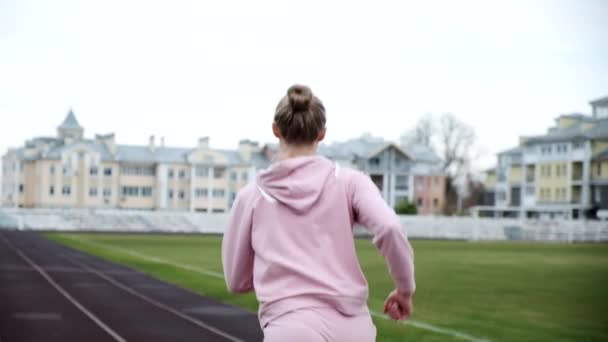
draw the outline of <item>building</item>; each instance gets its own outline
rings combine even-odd
[[[445,176],[441,171],[441,160],[430,148],[421,146],[413,146],[403,147],[398,145],[370,135],[364,135],[360,137],[341,142],[320,146],[319,153],[337,162],[343,166],[357,169],[369,175],[381,192],[385,200],[392,208],[402,201],[416,202],[418,213],[424,215],[442,213],[445,203]]]
[[[498,154],[497,166],[487,172],[485,185],[487,190],[485,205],[474,209],[480,215],[522,217],[539,217],[543,216],[568,218],[597,217],[597,211],[608,209],[608,96],[591,102],[592,114],[588,115],[578,113],[562,115],[557,118],[554,126],[549,128],[546,134],[521,138],[518,146]]]
[[[443,162],[430,147],[422,145],[413,145],[405,148],[413,156],[415,161],[412,169],[413,183],[413,193],[411,197],[416,203],[418,213],[422,215],[437,215],[442,214],[445,208],[446,200],[446,176],[442,169]]]
[[[163,139],[158,144],[153,136],[146,145],[134,146],[117,144],[115,134],[96,134],[94,139],[85,138],[83,128],[71,110],[57,129],[56,137],[38,137],[27,141],[23,147],[11,149],[3,156],[2,205],[11,207],[74,208],[114,208],[152,210],[175,210],[207,212],[226,212],[231,206],[238,191],[262,169],[268,167],[277,151],[278,145],[260,145],[255,141],[241,140],[236,150],[211,149],[208,137],[200,138],[196,146],[182,148],[165,146]],[[319,152],[343,166],[358,169],[369,175],[382,193],[385,200],[393,207],[402,200],[417,201],[421,215],[438,213],[443,209],[445,180],[436,167],[438,159],[430,150],[415,146],[410,151],[380,138],[362,137],[319,147]]]
[[[256,142],[245,140],[240,142],[237,150],[227,150],[211,149],[208,138],[201,138],[196,146],[184,148],[166,147],[162,138],[159,145],[151,136],[148,145],[138,146],[118,145],[114,134],[96,135],[94,139],[84,138],[84,130],[71,110],[57,130],[57,137],[41,137],[28,140],[23,147],[9,150],[3,157],[2,202],[3,206],[26,207],[63,207],[183,210],[210,212],[225,212],[231,205],[237,191],[261,169],[270,163]]]

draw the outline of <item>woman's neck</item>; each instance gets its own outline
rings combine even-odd
[[[291,158],[316,155],[317,145],[316,143],[308,145],[291,145],[283,143],[280,143],[280,150],[277,159],[280,160]]]

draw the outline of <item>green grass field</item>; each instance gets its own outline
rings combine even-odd
[[[600,244],[484,243],[437,241],[413,241],[418,289],[415,298],[415,311],[411,324],[396,323],[379,317],[374,318],[378,331],[378,341],[464,341],[467,336],[474,339],[496,341],[608,341],[608,245]],[[257,303],[253,295],[234,295],[226,292],[224,280],[205,271],[222,272],[220,248],[222,239],[216,236],[180,235],[68,234],[52,233],[47,235],[50,239],[115,262],[131,266],[163,280],[250,310],[257,310]],[[370,309],[380,312],[386,295],[393,287],[383,260],[369,240],[356,241],[361,264],[370,284]],[[458,337],[449,333],[460,333],[466,335]]]

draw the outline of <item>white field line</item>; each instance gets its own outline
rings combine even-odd
[[[160,302],[150,298],[131,288],[113,278],[110,277],[105,274],[78,261],[70,259],[67,260],[79,266],[89,272],[107,281],[113,285],[134,296],[148,303],[166,311],[195,325],[208,331],[210,331],[233,342],[244,342],[244,341],[221,330],[211,326]]]
[[[59,285],[37,264],[28,257],[17,247],[5,238],[4,236],[0,235],[5,244],[17,254],[22,259],[33,268],[53,287],[71,303],[79,310],[95,323],[95,324],[101,328],[117,342],[126,342],[126,339],[125,339],[107,325],[75,299],[64,289]]]
[[[176,263],[168,260],[143,254],[122,248],[111,245],[69,235],[65,235],[66,238],[83,243],[107,249],[115,250],[124,254],[130,255],[143,260],[155,262],[198,273],[224,280],[223,274],[214,271],[183,264]],[[440,327],[422,321],[411,319],[400,322],[403,324],[445,335],[473,342],[491,342],[488,339],[480,338],[458,331]],[[389,317],[381,313],[371,310],[369,311],[373,316],[388,320],[393,320]]]

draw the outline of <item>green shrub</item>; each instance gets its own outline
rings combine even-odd
[[[403,200],[402,200],[395,206],[395,210],[397,214],[404,215],[416,215],[417,213],[417,208],[415,203],[410,202],[406,199]]]

